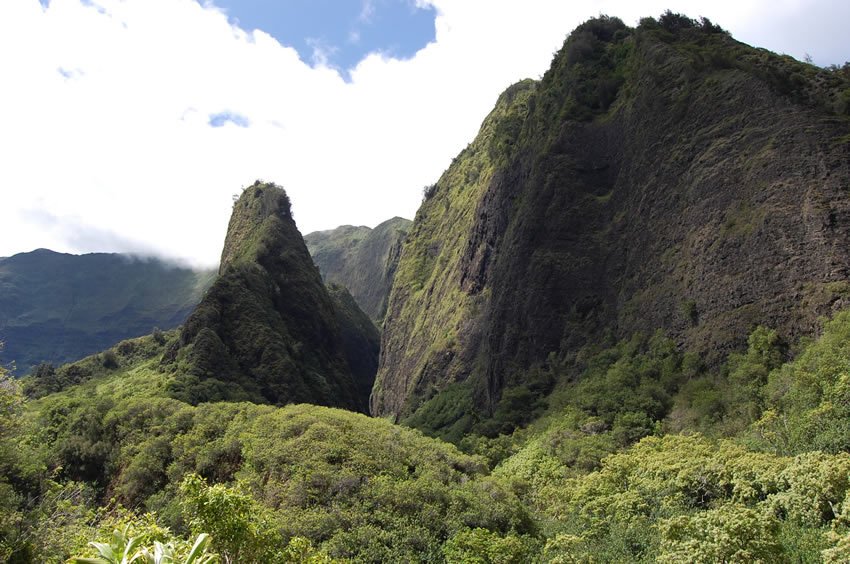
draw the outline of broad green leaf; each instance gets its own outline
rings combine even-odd
[[[197,538],[186,560],[186,564],[193,564],[195,560],[202,556],[206,549],[206,546],[209,544],[210,538],[207,533],[201,533]]]

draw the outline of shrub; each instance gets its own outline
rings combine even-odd
[[[627,27],[620,18],[605,15],[601,15],[595,18],[592,18],[579,25],[572,34],[588,32],[601,41],[607,42],[612,40],[617,32],[627,30]]]
[[[728,32],[721,27],[711,22],[708,18],[704,17],[700,17],[699,21],[701,30],[707,33],[714,34],[725,34]]]
[[[166,340],[165,335],[162,330],[155,326],[152,331],[152,336],[155,342],[161,345],[165,344]]]
[[[718,562],[776,562],[782,560],[782,548],[777,539],[779,523],[770,513],[736,504],[727,504],[714,509],[692,515],[679,516],[662,521],[659,526],[662,538],[657,561],[663,563],[691,562],[708,564]]]
[[[210,485],[198,475],[189,474],[180,485],[181,500],[185,518],[194,534],[203,529],[213,533],[213,544],[227,562],[265,562],[275,560],[275,550],[284,543],[269,511],[258,504],[250,495],[221,484]]]
[[[135,562],[146,564],[211,564],[217,561],[217,555],[206,552],[211,538],[206,534],[200,534],[191,545],[176,539],[165,543],[154,540],[153,546],[143,546],[143,536],[130,537],[129,532],[132,525],[128,524],[122,529],[114,529],[109,542],[90,542],[89,545],[98,552],[97,558],[79,557],[74,557],[69,560],[73,564],[129,564]]]
[[[672,33],[676,33],[682,30],[695,28],[700,26],[699,22],[679,13],[675,13],[667,9],[659,18],[658,23],[664,29]]]
[[[536,548],[536,544],[532,539],[511,535],[503,536],[481,528],[461,530],[450,538],[444,545],[442,551],[448,564],[518,564],[532,561]]]
[[[812,343],[793,361],[770,373],[767,384],[762,391],[767,408],[758,422],[754,425],[754,429],[763,439],[780,452],[795,453],[817,449],[829,452],[850,451],[850,376],[847,372],[847,360],[850,356],[850,312],[845,311],[838,314],[826,324],[820,337]]]
[[[422,198],[423,202],[430,200],[436,193],[437,189],[437,183],[425,186],[422,191]]]
[[[103,367],[109,370],[113,370],[118,368],[119,364],[117,356],[115,352],[111,349],[101,353],[101,363]]]

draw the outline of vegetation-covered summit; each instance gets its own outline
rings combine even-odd
[[[377,353],[376,335],[373,328],[365,334],[357,334],[360,328],[349,320],[355,315],[343,313],[357,307],[353,302],[336,305],[324,286],[291,215],[289,199],[282,188],[258,182],[245,190],[235,203],[223,250],[218,277],[182,328],[179,339],[164,356],[163,365],[176,374],[170,390],[175,397],[194,403],[226,399],[259,401],[279,404],[305,402],[365,411]],[[375,344],[371,347],[345,347],[341,322],[345,322],[345,342],[358,338]]]

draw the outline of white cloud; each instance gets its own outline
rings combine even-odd
[[[234,193],[258,177],[286,186],[302,233],[346,223],[373,225],[395,215],[413,217],[424,185],[433,183],[461,148],[470,142],[501,90],[519,79],[542,75],[568,32],[584,19],[602,12],[621,16],[628,24],[670,8],[695,16],[704,15],[733,32],[739,39],[801,57],[808,51],[819,64],[841,63],[850,53],[841,23],[850,20],[850,8],[825,0],[819,2],[750,0],[677,2],[669,0],[636,3],[619,0],[550,1],[546,0],[432,0],[438,12],[436,40],[406,62],[374,54],[361,61],[346,83],[335,70],[303,64],[296,52],[260,31],[248,33],[230,25],[220,10],[189,0],[54,0],[44,10],[37,0],[1,0],[0,7],[0,108],[4,111],[0,128],[0,257],[41,246],[69,252],[138,250],[211,265],[218,258]],[[214,128],[208,122],[213,115],[239,116]],[[68,235],[84,225],[86,237]],[[51,217],[50,226],[32,217]]]

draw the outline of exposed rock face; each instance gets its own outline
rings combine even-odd
[[[552,358],[566,359],[582,345],[610,332],[620,336],[660,328],[713,364],[742,343],[756,323],[775,327],[789,340],[815,331],[817,317],[846,302],[850,292],[850,129],[840,97],[846,78],[741,44],[714,29],[688,28],[669,31],[649,24],[633,31],[615,20],[603,19],[585,23],[569,38],[540,83],[521,82],[504,93],[474,141],[441,177],[431,198],[420,209],[403,250],[385,321],[380,366],[370,406],[374,415],[406,418],[454,383],[463,382],[482,418],[492,411],[504,388],[516,384],[528,368]]]
[[[246,190],[235,204],[224,246],[218,278],[182,328],[179,344],[164,355],[163,364],[176,371],[172,391],[177,397],[194,403],[222,399],[247,399],[278,404],[301,402],[341,407],[364,411],[374,374],[376,349],[346,346],[352,343],[378,342],[375,333],[359,334],[360,329],[351,320],[364,316],[350,299],[338,307],[325,288],[291,216],[289,200],[282,188],[257,182]]]
[[[387,300],[399,259],[401,246],[412,222],[406,219],[396,217],[378,225],[373,229],[363,226],[342,226],[333,230],[310,233],[303,238],[325,282],[340,284],[347,287],[358,304],[377,324],[382,321],[387,305]]]

